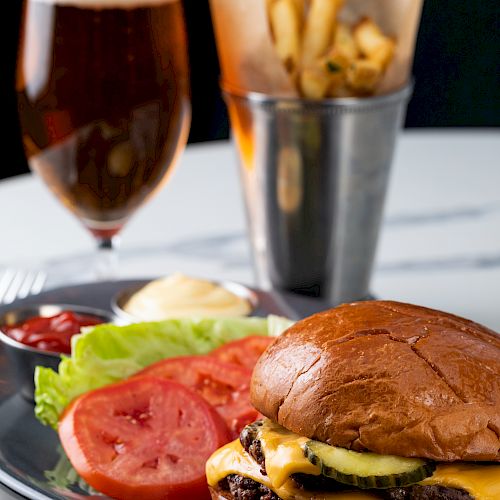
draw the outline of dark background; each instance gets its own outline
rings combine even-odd
[[[414,94],[409,106],[405,127],[500,127],[500,0],[425,0],[423,14],[417,44],[414,65],[415,87]],[[193,113],[190,142],[224,139],[228,137],[229,130],[226,111],[218,87],[218,77],[219,71],[207,0],[184,0],[188,29],[191,68]],[[4,5],[5,47],[4,66],[0,82],[5,104],[3,114],[4,129],[1,146],[4,159],[0,168],[0,179],[28,171],[22,148],[17,120],[14,87],[14,75],[20,14],[22,6],[22,0],[7,0]]]

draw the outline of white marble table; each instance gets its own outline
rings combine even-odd
[[[372,288],[375,296],[412,302],[454,312],[500,330],[500,135],[497,130],[414,131],[402,133],[395,160]],[[244,211],[239,182],[236,156],[230,142],[189,146],[170,184],[134,216],[123,232],[121,277],[151,276],[179,270],[196,275],[254,283],[245,231]],[[0,182],[0,267],[11,266],[33,268],[49,260],[51,272],[46,286],[59,285],[67,256],[81,255],[82,265],[86,265],[85,254],[92,251],[92,239],[70,214],[65,211],[39,180],[29,175]]]

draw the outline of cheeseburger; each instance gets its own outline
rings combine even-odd
[[[367,499],[422,500],[500,500],[500,336],[478,324],[446,313],[397,302],[372,301],[344,305],[309,317],[293,325],[267,349],[255,367],[252,382],[252,402],[265,418],[246,427],[238,439],[215,452],[207,463],[207,477],[213,500]]]

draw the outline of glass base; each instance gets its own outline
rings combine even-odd
[[[122,248],[117,251],[117,261],[115,279],[136,279],[161,277],[176,272],[180,272],[201,278],[234,281],[252,285],[254,281],[253,270],[247,242],[244,234],[228,234],[210,238],[194,237],[170,244]],[[67,285],[103,280],[95,275],[96,252],[88,252],[60,257],[39,263],[31,262],[23,262],[9,263],[8,267],[21,268],[26,270],[43,269],[47,276],[44,289],[49,289]]]

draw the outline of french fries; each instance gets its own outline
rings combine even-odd
[[[393,57],[395,48],[395,42],[390,38],[385,36],[377,25],[369,18],[364,18],[353,30],[353,35],[357,45],[363,55],[367,58],[377,61],[385,69]]]
[[[348,67],[346,75],[348,85],[355,91],[357,91],[361,94],[369,94],[373,92],[382,74],[382,66],[376,61],[368,59],[357,59]]]
[[[326,69],[319,66],[316,66],[304,69],[300,74],[300,89],[303,96],[309,99],[321,99],[326,95],[331,83],[331,79]]]
[[[334,34],[333,40],[333,44],[331,52],[336,53],[340,55],[350,62],[359,57],[360,54],[359,49],[349,27],[343,23],[338,23],[337,28]]]
[[[371,18],[365,17],[352,27],[337,19],[345,0],[266,0],[270,26],[277,54],[303,97],[311,99],[330,97],[365,96],[375,92],[394,56],[396,45],[396,41],[385,35],[380,28]]]
[[[304,68],[314,63],[317,59],[325,54],[328,48],[332,38],[332,34],[335,32],[336,18],[343,0],[312,0],[309,9],[304,28],[302,59]]]
[[[277,53],[289,73],[294,74],[298,68],[300,53],[300,22],[299,14],[295,0],[273,0],[269,6],[269,17]]]
[[[296,11],[299,17],[299,23],[302,29],[304,18],[304,10],[308,4],[308,0],[307,1],[303,0],[293,0],[294,6],[295,4]]]

